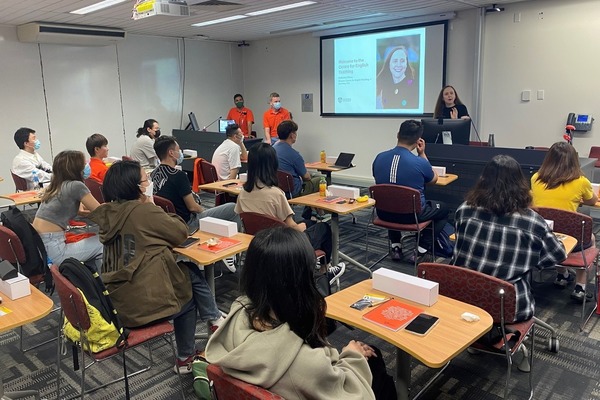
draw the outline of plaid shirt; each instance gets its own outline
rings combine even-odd
[[[553,266],[565,259],[567,255],[564,247],[552,232],[543,218],[531,209],[527,209],[524,213],[515,213],[499,216],[481,208],[473,207],[463,203],[457,210],[455,215],[456,233],[456,243],[453,260],[455,265],[462,266],[494,276],[514,284],[517,296],[515,321],[527,320],[534,315],[534,299],[532,295],[528,274],[534,267],[541,268]]]

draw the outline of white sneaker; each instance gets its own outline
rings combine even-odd
[[[237,272],[236,271],[235,261],[235,257],[229,257],[224,259],[223,258],[223,262],[228,269],[233,273]]]
[[[344,262],[340,262],[338,265],[334,266],[329,266],[328,269],[327,275],[329,279],[330,283],[330,285],[334,283],[336,283],[339,289],[339,278],[344,274],[346,266]]]

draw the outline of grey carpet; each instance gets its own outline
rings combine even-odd
[[[539,327],[536,331],[533,371],[536,399],[564,400],[581,399],[600,399],[599,366],[600,354],[600,332],[598,315],[593,315],[582,334],[578,328],[581,307],[569,299],[571,288],[556,290],[552,284],[554,272],[544,272],[541,282],[533,284],[537,305],[536,314],[559,329],[560,353],[551,353],[546,348],[548,333]],[[504,358],[482,354],[474,355],[464,352],[454,359],[446,370],[423,395],[422,399],[502,399],[507,364]],[[56,399],[56,341],[26,353],[18,351],[19,330],[0,334],[0,370],[7,390],[37,389],[48,399]],[[171,349],[161,341],[154,344],[154,365],[151,370],[130,379],[131,392],[134,399],[177,399],[179,395],[179,383],[172,369]],[[356,214],[356,225],[349,216],[341,217],[341,248],[345,253],[361,262],[365,260],[365,229],[371,213],[367,210]],[[395,354],[393,346],[356,329],[352,330],[340,325],[330,338],[333,345],[339,349],[351,339],[357,339],[376,345],[381,349],[389,371],[393,373]],[[227,311],[238,294],[239,273],[225,272],[216,282],[218,304],[222,311]],[[31,344],[57,334],[57,314],[52,314],[42,320],[25,327],[26,343]],[[76,394],[79,388],[79,372],[73,371],[70,350],[68,355],[62,357],[60,400]],[[91,367],[87,375],[89,384],[100,383],[119,376],[123,370],[117,358]],[[510,399],[523,399],[528,397],[528,374],[522,373],[513,364],[509,395]],[[370,244],[369,257],[371,261],[387,251],[387,235],[385,231],[371,226],[369,230]],[[416,361],[412,362],[412,379],[414,393],[436,372]],[[85,398],[113,400],[125,398],[123,383],[116,383]],[[349,266],[341,284],[345,287],[366,278],[365,272]],[[389,268],[408,273],[414,268],[408,262],[394,263],[388,257],[376,267]],[[191,375],[183,377],[187,399],[194,399]],[[145,360],[133,351],[128,365],[131,372]],[[414,242],[403,251],[409,255]],[[199,340],[197,346],[204,349],[205,341]],[[204,205],[213,199],[205,194]],[[198,324],[198,331],[206,330],[203,324]]]

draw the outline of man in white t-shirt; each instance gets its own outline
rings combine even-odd
[[[45,161],[37,152],[40,147],[40,142],[37,138],[34,130],[26,127],[22,127],[15,132],[14,136],[14,140],[20,150],[13,160],[11,172],[27,181],[28,190],[34,189],[34,183],[33,176],[36,175],[39,182],[44,183],[49,182],[52,176],[51,165]]]
[[[212,164],[215,166],[220,180],[234,179],[237,177],[241,164],[242,159],[247,159],[247,151],[243,141],[244,137],[242,131],[237,124],[231,124],[226,129],[226,134],[227,138],[214,152],[212,160]]]

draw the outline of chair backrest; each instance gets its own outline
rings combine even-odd
[[[370,196],[375,200],[375,209],[378,210],[390,213],[401,214],[417,214],[421,213],[421,206],[420,193],[418,190],[404,186],[392,184],[379,184],[369,187]]]
[[[473,270],[463,267],[444,264],[430,263],[420,263],[417,269],[417,276],[439,284],[439,294],[482,308],[491,315],[495,323],[500,323],[502,319],[502,302],[504,302],[504,318],[507,323],[511,323],[514,319],[516,311],[516,294],[514,285],[501,279]],[[499,294],[501,289],[505,290],[503,297]]]
[[[171,201],[165,198],[160,196],[154,195],[153,198],[156,205],[162,208],[165,212],[170,213],[176,213],[176,209]]]
[[[264,229],[276,227],[281,226],[285,226],[285,222],[279,220],[273,217],[266,215],[258,213],[250,212],[243,212],[239,215],[244,226],[246,234],[254,235],[260,231]]]
[[[90,191],[93,197],[100,203],[104,203],[104,199],[102,191],[102,184],[95,180],[91,178],[87,178],[84,182],[87,187]]]
[[[0,225],[0,258],[8,261],[13,264],[19,265],[25,263],[26,259],[26,255],[21,241],[14,231],[4,226]]]
[[[289,173],[281,170],[277,170],[278,187],[283,190],[288,200],[293,197],[294,187],[293,176]]]
[[[583,248],[587,247],[592,237],[593,227],[593,219],[589,216],[576,212],[553,208],[545,207],[536,207],[535,210],[545,219],[554,221],[554,231],[575,237]]]
[[[55,284],[55,288],[59,296],[62,309],[67,320],[76,328],[84,330],[88,330],[91,325],[86,306],[80,291],[68,280],[60,273],[57,265],[51,265],[50,270]]]
[[[597,160],[594,166],[597,168],[600,167],[600,146],[591,146],[589,154],[589,158],[596,158]]]
[[[123,155],[122,157],[122,161],[131,161],[135,160],[133,158],[126,155]]]
[[[487,147],[489,146],[488,142],[478,141],[469,141],[469,146],[483,147]]]
[[[216,168],[213,164],[205,160],[201,160],[200,166],[203,177],[205,183],[212,183],[218,181],[219,179]]]
[[[265,389],[240,380],[227,375],[220,367],[214,364],[210,364],[207,368],[207,373],[208,377],[213,383],[218,400],[282,400],[284,398]]]
[[[16,191],[27,191],[28,189],[27,180],[15,174],[11,171],[11,173],[13,180],[15,184]]]

